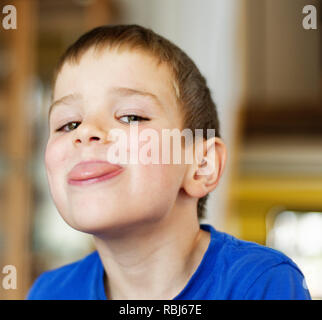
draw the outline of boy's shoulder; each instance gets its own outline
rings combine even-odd
[[[213,239],[215,246],[217,241],[218,248],[217,257],[224,259],[227,263],[229,260],[230,267],[229,269],[233,268],[235,264],[238,265],[238,269],[243,272],[245,267],[248,272],[253,272],[253,274],[266,271],[267,270],[278,265],[286,264],[302,273],[293,260],[283,253],[275,249],[253,242],[239,239],[227,233],[219,231],[215,231],[217,236]]]
[[[297,267],[295,263],[288,257],[283,253],[279,251],[269,247],[253,242],[240,239],[228,233],[216,230],[213,226],[208,225],[205,229],[211,232],[211,245],[213,246],[213,250],[217,257],[222,258],[231,263],[243,263],[248,264],[256,261],[256,265],[273,265],[283,263],[289,263],[295,267]]]
[[[93,277],[97,277],[101,268],[99,256],[97,251],[94,251],[82,259],[55,269],[43,272],[36,280],[30,290],[27,296],[27,300],[49,300],[72,299],[89,299],[89,293],[90,287],[93,281]]]
[[[251,241],[244,240],[237,238],[234,236],[223,232],[217,231],[222,234],[223,242],[223,249],[225,249],[226,253],[230,255],[232,259],[237,258],[257,259],[259,258],[272,261],[274,263],[287,262],[291,261],[285,254],[277,250],[255,242]]]
[[[210,273],[212,270],[212,282],[217,283],[222,283],[224,286],[214,286],[214,290],[219,289],[222,293],[226,291],[225,297],[242,299],[246,297],[250,298],[255,297],[259,297],[258,293],[266,291],[268,297],[279,297],[281,298],[290,296],[297,297],[295,296],[307,297],[303,293],[303,286],[305,289],[305,282],[303,274],[294,261],[283,253],[279,251],[254,242],[242,240],[224,232],[218,231],[210,226],[208,231],[211,231],[211,245],[210,249],[212,258],[212,263]],[[295,285],[297,288],[295,293],[285,292]]]

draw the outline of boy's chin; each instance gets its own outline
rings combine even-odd
[[[155,222],[153,218],[148,216],[138,216],[129,212],[122,216],[119,212],[109,212],[108,217],[105,212],[105,214],[92,214],[80,215],[78,211],[79,214],[63,218],[68,225],[74,229],[94,236],[101,237],[113,238],[118,237],[123,237],[128,234],[132,231],[137,230],[137,228],[144,225],[148,225],[152,222]]]
[[[74,217],[74,219],[67,219],[65,220],[72,228],[81,232],[87,233],[93,235],[97,235],[110,232],[120,227],[120,222],[115,219],[107,219],[103,220],[101,217],[97,219],[94,218],[96,217],[85,217],[87,218]]]

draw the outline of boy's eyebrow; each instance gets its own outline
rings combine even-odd
[[[145,91],[127,87],[113,87],[107,91],[110,93],[115,94],[116,94],[119,96],[125,97],[134,96],[136,95],[139,96],[147,97],[151,99],[158,105],[162,107],[162,105],[159,99],[155,94]]]
[[[123,97],[133,96],[136,95],[150,98],[157,104],[162,107],[162,105],[160,101],[156,95],[152,93],[146,91],[142,91],[137,89],[125,87],[114,87],[108,90],[109,93],[113,93]],[[71,104],[71,103],[81,99],[81,95],[79,94],[69,94],[53,102],[50,106],[48,114],[48,118],[50,118],[50,115],[55,107],[58,105],[64,104],[66,105]]]
[[[69,94],[53,102],[50,106],[48,114],[48,118],[50,118],[50,114],[51,114],[53,109],[58,105],[62,105],[63,104],[67,105],[75,101],[77,101],[81,99],[81,95],[79,94]]]

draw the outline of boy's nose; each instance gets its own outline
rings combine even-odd
[[[74,145],[84,144],[88,144],[93,142],[100,143],[107,143],[108,137],[107,130],[105,130],[100,127],[99,126],[88,123],[87,124],[83,123],[75,131],[75,135],[73,141]]]

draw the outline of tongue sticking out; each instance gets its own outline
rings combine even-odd
[[[68,175],[68,179],[76,181],[85,180],[102,176],[113,172],[120,169],[122,167],[103,161],[93,161],[91,162],[84,162],[77,165],[72,169]]]

